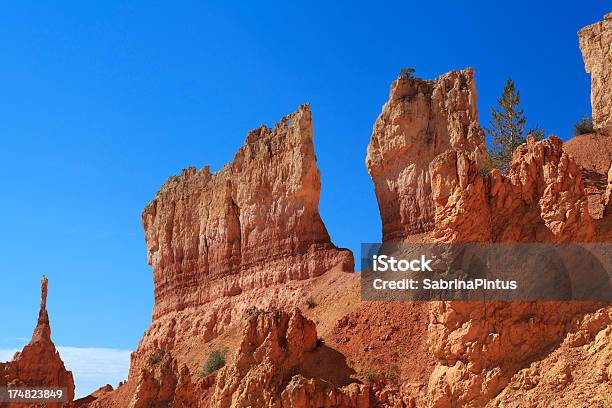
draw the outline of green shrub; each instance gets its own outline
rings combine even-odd
[[[491,162],[490,168],[498,168],[504,175],[508,168],[515,150],[526,141],[526,136],[532,136],[536,141],[544,139],[545,132],[537,126],[525,133],[525,125],[527,121],[520,103],[520,93],[515,87],[515,82],[511,79],[507,79],[502,95],[497,101],[499,107],[491,107],[491,119],[489,122],[490,127],[485,129],[489,135],[491,143],[489,151]]]
[[[594,132],[593,131],[593,123],[591,118],[589,117],[584,117],[574,124],[574,135],[580,135],[590,133]]]
[[[372,368],[366,368],[362,373],[363,376],[368,384],[371,384],[377,381],[379,377],[379,373],[375,370]]]
[[[223,349],[213,351],[210,353],[204,366],[198,377],[204,377],[220,369],[225,366],[226,362],[226,356],[228,352],[228,347],[221,348]]]
[[[416,71],[415,68],[404,68],[400,70],[400,72],[399,77],[408,78],[412,77],[412,74]]]
[[[385,379],[389,382],[393,384],[396,384],[398,380],[399,376],[399,368],[396,364],[391,364],[388,368],[386,373],[385,374]]]
[[[151,354],[148,358],[148,365],[153,366],[159,363],[162,359],[165,354],[165,350],[161,349],[157,349],[156,351]]]
[[[544,130],[539,128],[539,125],[536,125],[534,128],[530,129],[527,133],[528,137],[532,137],[536,140],[534,141],[539,141],[544,140],[545,136],[545,132]]]
[[[306,301],[305,303],[308,309],[312,309],[316,307],[317,305],[316,301],[311,297],[309,297]]]

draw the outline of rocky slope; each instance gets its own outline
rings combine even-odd
[[[72,372],[67,371],[62,360],[51,339],[51,332],[46,305],[48,285],[47,277],[43,276],[41,283],[41,301],[37,324],[30,342],[25,346],[21,352],[16,353],[12,360],[6,363],[0,363],[0,387],[56,387],[65,388],[70,402],[74,397],[74,384]],[[17,403],[13,405],[7,404],[1,406],[8,408],[23,406]]]
[[[588,26],[579,31],[579,41],[585,65],[586,71],[591,74],[591,93],[592,115],[593,123],[596,130],[610,132],[612,129],[612,13],[609,13],[604,16],[604,20]]]

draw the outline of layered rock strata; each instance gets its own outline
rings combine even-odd
[[[51,332],[48,314],[46,307],[48,280],[44,275],[41,282],[41,301],[37,324],[30,342],[25,346],[21,352],[16,353],[12,360],[6,363],[0,363],[0,387],[54,387],[63,388],[67,394],[69,402],[73,400],[75,388],[72,373],[66,369],[62,360],[51,339]],[[11,408],[13,405],[7,404],[7,408]],[[23,406],[23,404],[15,404],[15,406]]]
[[[432,81],[402,75],[392,83],[389,98],[376,121],[367,151],[366,165],[373,180],[383,225],[383,241],[402,241],[408,236],[431,231],[434,227],[434,212],[429,165],[436,156],[450,150],[461,150],[479,164],[485,155],[484,132],[478,123],[477,96],[472,68],[461,71],[452,71]]]
[[[285,117],[271,129],[264,126],[249,132],[244,145],[236,153],[233,160],[216,173],[211,173],[208,166],[198,171],[190,167],[180,175],[169,179],[143,211],[142,217],[149,262],[153,269],[155,303],[152,323],[134,355],[130,375],[135,375],[148,356],[158,349],[170,350],[195,341],[208,341],[239,320],[246,309],[253,305],[287,307],[303,304],[304,299],[297,297],[293,283],[315,277],[331,270],[354,271],[352,252],[333,245],[319,214],[320,175],[316,165],[310,107],[302,104],[294,113]],[[183,364],[188,358],[180,353],[175,357]]]
[[[604,20],[583,28],[578,32],[580,47],[584,61],[586,70],[591,76],[591,99],[593,126],[598,130],[610,132],[612,125],[612,13],[609,13],[604,16]]]
[[[311,115],[309,105],[302,105],[292,114],[285,117],[272,129],[264,126],[249,132],[244,145],[235,155],[233,161],[212,175],[208,166],[198,171],[191,167],[177,177],[171,177],[144,210],[142,216],[149,262],[153,269],[155,296],[153,320],[169,312],[204,304],[220,297],[234,296],[251,289],[317,276],[335,267],[352,272],[353,262],[350,251],[337,249],[332,243],[318,211],[320,188],[320,175],[316,166]]]

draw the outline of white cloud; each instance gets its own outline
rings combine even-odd
[[[65,347],[59,346],[57,348],[67,369],[72,371],[75,382],[75,392],[76,398],[82,397],[87,395],[98,388],[106,384],[110,384],[115,388],[120,381],[126,380],[130,362],[130,351],[125,350],[102,348],[93,348]],[[17,350],[15,349],[0,349],[0,361],[9,361]]]
[[[16,352],[20,350],[14,349],[0,349],[0,362],[3,362],[10,361],[13,357],[15,353]]]

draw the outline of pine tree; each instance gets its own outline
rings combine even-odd
[[[491,137],[491,149],[490,154],[492,167],[498,168],[503,173],[505,173],[510,163],[514,150],[519,146],[525,142],[524,130],[527,119],[524,115],[524,111],[520,107],[520,92],[515,89],[515,85],[513,79],[508,79],[504,88],[501,98],[497,100],[499,108],[491,107],[491,112],[492,118],[489,122],[490,127],[487,131]],[[532,136],[538,140],[544,139],[544,131],[537,126],[526,134]]]

